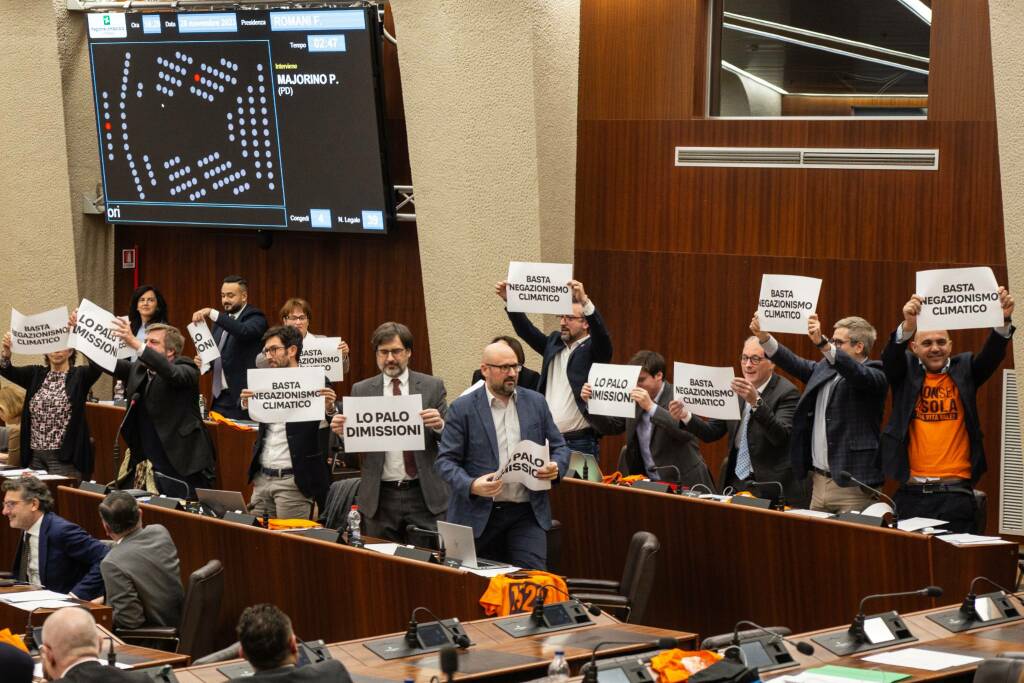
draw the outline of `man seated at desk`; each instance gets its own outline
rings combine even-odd
[[[236,627],[239,640],[239,655],[244,658],[252,665],[254,672],[252,676],[232,680],[248,680],[284,683],[307,681],[322,683],[351,683],[351,678],[341,661],[331,659],[297,668],[298,646],[289,617],[274,605],[265,603],[245,608]]]
[[[13,573],[17,580],[44,587],[55,592],[66,593],[83,600],[92,600],[104,594],[100,563],[108,552],[108,548],[79,527],[52,512],[54,500],[46,484],[35,477],[7,478],[1,486],[4,494],[3,513],[8,519],[12,528],[24,532],[15,557]]]
[[[101,641],[105,639],[98,629],[91,613],[79,607],[68,607],[57,610],[47,618],[43,626],[43,643],[39,649],[45,674],[48,680],[72,683],[146,683],[152,680],[146,673],[121,670],[100,661]]]

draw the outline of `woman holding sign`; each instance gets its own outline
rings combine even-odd
[[[91,364],[75,366],[76,352],[71,348],[44,354],[44,364],[15,367],[11,361],[11,332],[4,335],[0,352],[0,375],[26,389],[25,402],[26,408],[21,415],[22,465],[69,477],[89,479],[92,475],[94,456],[84,412],[84,407],[90,390],[101,374],[101,369]]]

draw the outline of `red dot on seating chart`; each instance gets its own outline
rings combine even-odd
[[[112,129],[112,126],[110,122],[106,122],[105,125],[105,129],[109,131],[110,130]]]
[[[194,80],[195,82],[199,82],[200,80],[200,74],[196,73],[195,75],[194,73]]]

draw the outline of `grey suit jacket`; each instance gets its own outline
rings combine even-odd
[[[441,515],[447,508],[450,492],[448,486],[434,471],[433,466],[437,455],[440,436],[428,428],[425,435],[425,450],[415,452],[420,488],[426,505],[432,514]],[[369,517],[375,517],[378,508],[381,477],[383,472],[385,452],[372,452],[361,454],[361,480],[358,498],[361,512]],[[446,390],[443,381],[432,376],[409,370],[409,395],[421,394],[423,409],[436,408],[443,418],[447,412]],[[350,395],[355,397],[383,396],[384,380],[383,373],[352,385]]]
[[[112,607],[115,628],[131,629],[146,626],[168,626],[175,627],[179,625],[184,597],[177,549],[165,526],[154,523],[130,534],[114,545],[101,563],[100,567],[106,591],[107,604]]]
[[[668,406],[673,398],[673,384],[665,382],[657,403],[656,411],[651,419],[652,429],[650,448],[652,457],[656,466],[675,466],[679,471],[680,482],[685,486],[701,484],[713,490],[714,483],[707,466],[699,450],[697,437],[681,427],[668,411]],[[624,418],[589,414],[590,423],[604,435],[626,433],[626,442],[619,459],[618,470],[625,475],[647,474],[640,448],[636,430],[642,410],[637,405],[634,418]],[[658,471],[659,478],[668,481],[675,481],[676,473],[670,469]]]
[[[231,680],[250,681],[263,681],[279,683],[304,682],[306,681],[320,683],[351,683],[351,677],[340,660],[327,660],[322,662],[312,663],[302,667],[289,666],[271,670],[256,672],[250,677],[245,677]]]

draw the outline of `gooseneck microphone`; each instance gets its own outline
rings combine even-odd
[[[898,516],[897,507],[893,499],[880,490],[869,485],[855,478],[847,470],[841,470],[835,479],[836,484],[844,487],[849,485],[851,482],[861,487],[870,491],[880,498],[884,499],[892,507],[893,515],[892,528],[897,528]]]
[[[597,683],[598,679],[598,670],[596,664],[596,656],[599,649],[607,645],[635,645],[641,647],[655,647],[659,649],[672,649],[678,647],[678,642],[676,638],[668,637],[662,637],[655,640],[637,643],[636,641],[620,641],[610,640],[598,642],[593,648],[589,662],[584,665],[583,678],[583,683]]]
[[[534,586],[537,590],[532,604],[531,621],[538,626],[544,623],[544,606],[546,599],[546,592],[549,590],[554,590],[564,595],[569,599],[574,601],[583,607],[587,612],[593,616],[600,616],[602,612],[601,608],[591,603],[583,602],[580,598],[552,584],[541,584],[533,582],[525,582],[525,585]]]
[[[414,524],[408,524],[406,527],[406,535],[408,536],[414,533],[420,533],[435,536],[438,540],[438,546],[439,560],[441,564],[445,564],[446,554],[443,538],[439,531],[418,526]]]
[[[675,481],[670,483],[682,484],[681,472],[677,466],[670,464],[669,465],[657,466],[653,468],[655,471],[660,473],[661,470],[674,470],[676,477]]]
[[[982,621],[981,615],[977,611],[975,604],[977,597],[975,590],[977,582],[982,581],[986,582],[998,589],[1007,595],[1011,595],[1012,593],[999,584],[988,578],[983,576],[978,576],[973,579],[969,587],[969,591],[959,609],[960,613],[967,619],[973,621]]]
[[[440,650],[439,662],[442,673],[445,674],[447,683],[453,683],[454,679],[454,675],[458,670],[458,651],[450,645],[445,645]]]
[[[751,627],[755,630],[762,632],[772,637],[772,641],[782,641],[792,646],[802,654],[808,656],[812,655],[814,651],[814,647],[805,641],[794,641],[782,635],[748,620],[741,620],[735,624],[731,646],[739,648],[741,641],[739,629],[741,625],[746,625]]]
[[[902,597],[928,597],[932,598],[941,597],[943,593],[942,587],[932,585],[921,589],[910,591],[881,594],[876,594],[865,596],[859,604],[858,613],[855,617],[848,630],[849,635],[858,643],[864,643],[867,639],[864,629],[865,618],[864,609],[864,604],[871,600],[883,598]]]
[[[778,505],[783,506],[785,505],[785,492],[782,483],[778,481],[755,481],[751,480],[748,484],[758,487],[773,485],[778,487],[779,492]]]
[[[420,646],[417,634],[418,624],[415,617],[418,612],[424,612],[434,619],[457,646],[461,648],[467,648],[471,643],[469,637],[463,634],[458,634],[449,627],[426,607],[419,606],[413,609],[405,636],[405,641],[410,648],[417,648]]]
[[[126,408],[125,413],[119,426],[114,435],[112,452],[115,477],[113,483],[114,488],[120,490],[120,480],[117,475],[120,470],[120,450],[119,439],[122,431],[131,413],[132,409],[141,397],[141,393],[137,391],[131,395]]]

